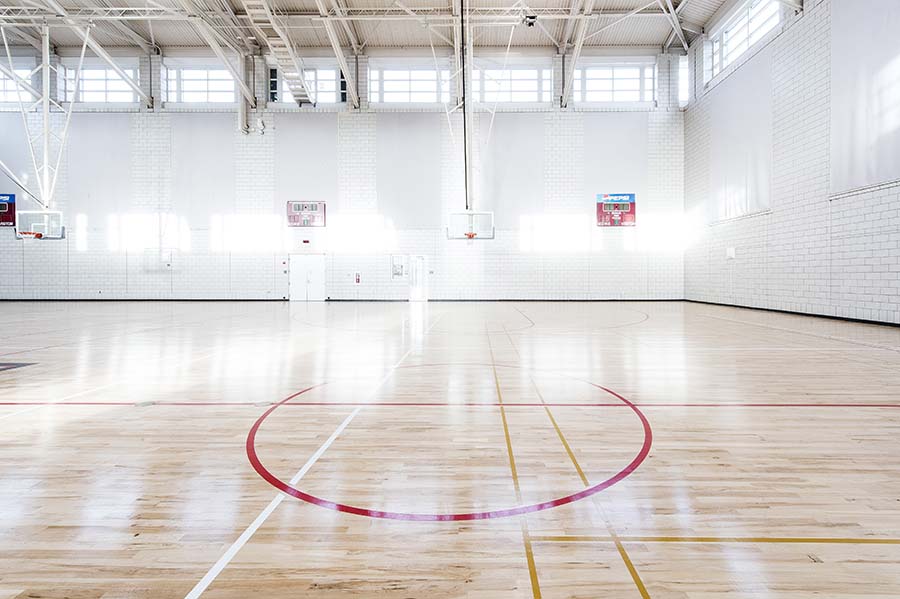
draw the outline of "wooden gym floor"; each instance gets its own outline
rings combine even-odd
[[[897,598],[900,591],[900,329],[688,303],[327,303],[58,303],[0,303],[0,598],[446,598],[809,598]]]

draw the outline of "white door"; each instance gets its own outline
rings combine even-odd
[[[414,302],[423,301],[428,301],[428,275],[427,260],[426,256],[409,256],[409,269],[410,301]]]
[[[325,255],[317,254],[291,254],[290,261],[289,296],[291,301],[324,301],[326,297],[325,284]]]

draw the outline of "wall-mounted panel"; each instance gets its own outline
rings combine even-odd
[[[130,210],[132,197],[132,173],[130,132],[132,115],[111,113],[78,113],[72,115],[66,156],[68,168],[67,174],[68,184],[66,220],[71,228],[76,214],[85,214],[88,219],[88,226],[93,227],[105,224],[107,215]]]
[[[542,212],[544,205],[544,137],[545,117],[543,113],[496,113],[492,128],[490,114],[480,114],[479,136],[475,136],[474,141],[479,144],[480,161],[475,165],[474,176],[480,192],[475,199],[474,209],[495,211],[495,226],[499,229],[518,229],[521,217]]]
[[[900,34],[900,3],[881,0],[833,0],[831,26],[831,193],[837,193],[900,179]]]
[[[647,200],[648,162],[648,112],[629,113],[587,113],[584,117],[584,142],[585,204],[585,212],[595,221],[595,199],[597,194],[636,194],[639,214],[641,204]]]
[[[191,228],[209,228],[210,215],[240,212],[240,207],[235,196],[235,166],[234,138],[236,130],[236,123],[234,114],[211,114],[184,113],[171,115],[172,195],[173,210],[179,215],[188,217]]]
[[[442,222],[441,203],[441,138],[443,113],[379,113],[377,117],[376,140],[376,175],[379,212],[394,223],[395,228],[419,229],[424,228],[439,228]]]
[[[760,212],[769,208],[771,203],[773,142],[772,77],[773,64],[771,47],[761,51],[715,87],[709,94],[710,138],[709,195],[707,210],[708,221],[714,222]]]
[[[282,211],[287,201],[312,202],[327,202],[329,211],[337,209],[338,187],[338,137],[337,114],[326,113],[304,114],[285,113],[275,115],[275,191],[276,205]]]

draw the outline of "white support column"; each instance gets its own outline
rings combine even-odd
[[[45,24],[41,26],[42,58],[41,68],[42,84],[41,106],[42,120],[42,162],[41,169],[38,175],[41,180],[41,188],[42,202],[46,208],[50,208],[50,200],[49,196],[51,192],[50,175],[50,96],[50,75],[51,71],[50,62],[50,47],[49,26]]]
[[[249,134],[250,128],[248,118],[248,101],[244,98],[239,98],[238,105],[238,127],[241,132],[245,134]],[[241,81],[246,87],[247,69],[246,58],[241,54],[238,59],[239,73],[241,76]]]

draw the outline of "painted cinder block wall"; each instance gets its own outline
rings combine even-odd
[[[786,20],[782,30],[768,42],[773,52],[773,172],[771,209],[765,213],[710,225],[698,221],[692,228],[694,236],[685,253],[685,298],[694,300],[893,323],[900,323],[900,186],[889,186],[853,195],[841,201],[830,201],[830,84],[831,0],[806,0],[804,13]],[[728,70],[704,90],[702,40],[691,47],[694,97],[685,114],[685,207],[687,214],[702,214],[708,198],[709,104],[720,85],[728,85]],[[731,71],[752,59],[761,47],[750,51]],[[726,259],[727,248],[734,248],[734,259]]]
[[[272,104],[251,113],[251,134],[238,132],[235,111],[138,110],[76,114],[56,206],[66,214],[69,235],[65,241],[22,242],[9,231],[0,231],[0,299],[281,299],[288,296],[288,252],[321,251],[322,245],[302,246],[298,233],[290,236],[291,249],[215,251],[211,215],[283,215],[285,192],[280,176],[292,167],[278,163],[279,134],[296,135],[288,124],[317,117],[334,119],[334,201],[329,202],[329,218],[344,212],[378,213],[402,223],[404,214],[387,214],[379,204],[377,154],[379,112],[366,106],[355,112],[325,107],[302,111]],[[440,196],[421,198],[435,217],[428,226],[397,226],[392,247],[327,253],[327,294],[334,299],[407,299],[408,283],[390,280],[391,254],[425,255],[431,271],[429,286],[431,299],[679,299],[683,297],[683,257],[680,246],[638,243],[635,231],[591,229],[586,247],[570,252],[522,251],[517,219],[506,214],[494,240],[471,243],[447,240],[442,223],[448,211],[462,209],[461,155],[453,143],[459,136],[459,114],[448,124],[441,108],[426,111],[441,125],[439,156]],[[597,117],[597,109],[519,108],[535,126],[534,146],[542,148],[537,174],[544,189],[542,211],[551,214],[580,214],[590,220],[594,211],[593,194],[608,190],[586,189],[584,178],[593,167],[584,149],[585,121]],[[658,56],[659,87],[657,107],[646,111],[647,169],[646,191],[639,199],[639,222],[678,222],[683,214],[683,113],[677,104],[677,56]],[[111,249],[109,214],[173,213],[186,220],[190,249],[175,252]],[[0,119],[16,139],[18,114],[6,111]],[[159,77],[158,59],[143,61],[144,78]],[[77,214],[86,214],[88,225],[83,231],[73,225]],[[489,116],[483,112],[472,116],[475,129]],[[6,140],[3,152],[15,151],[15,142]],[[619,112],[605,110],[605,118],[618,119]],[[358,70],[367,71],[364,57]],[[556,61],[557,82],[562,66]],[[265,81],[256,85],[263,94]]]

